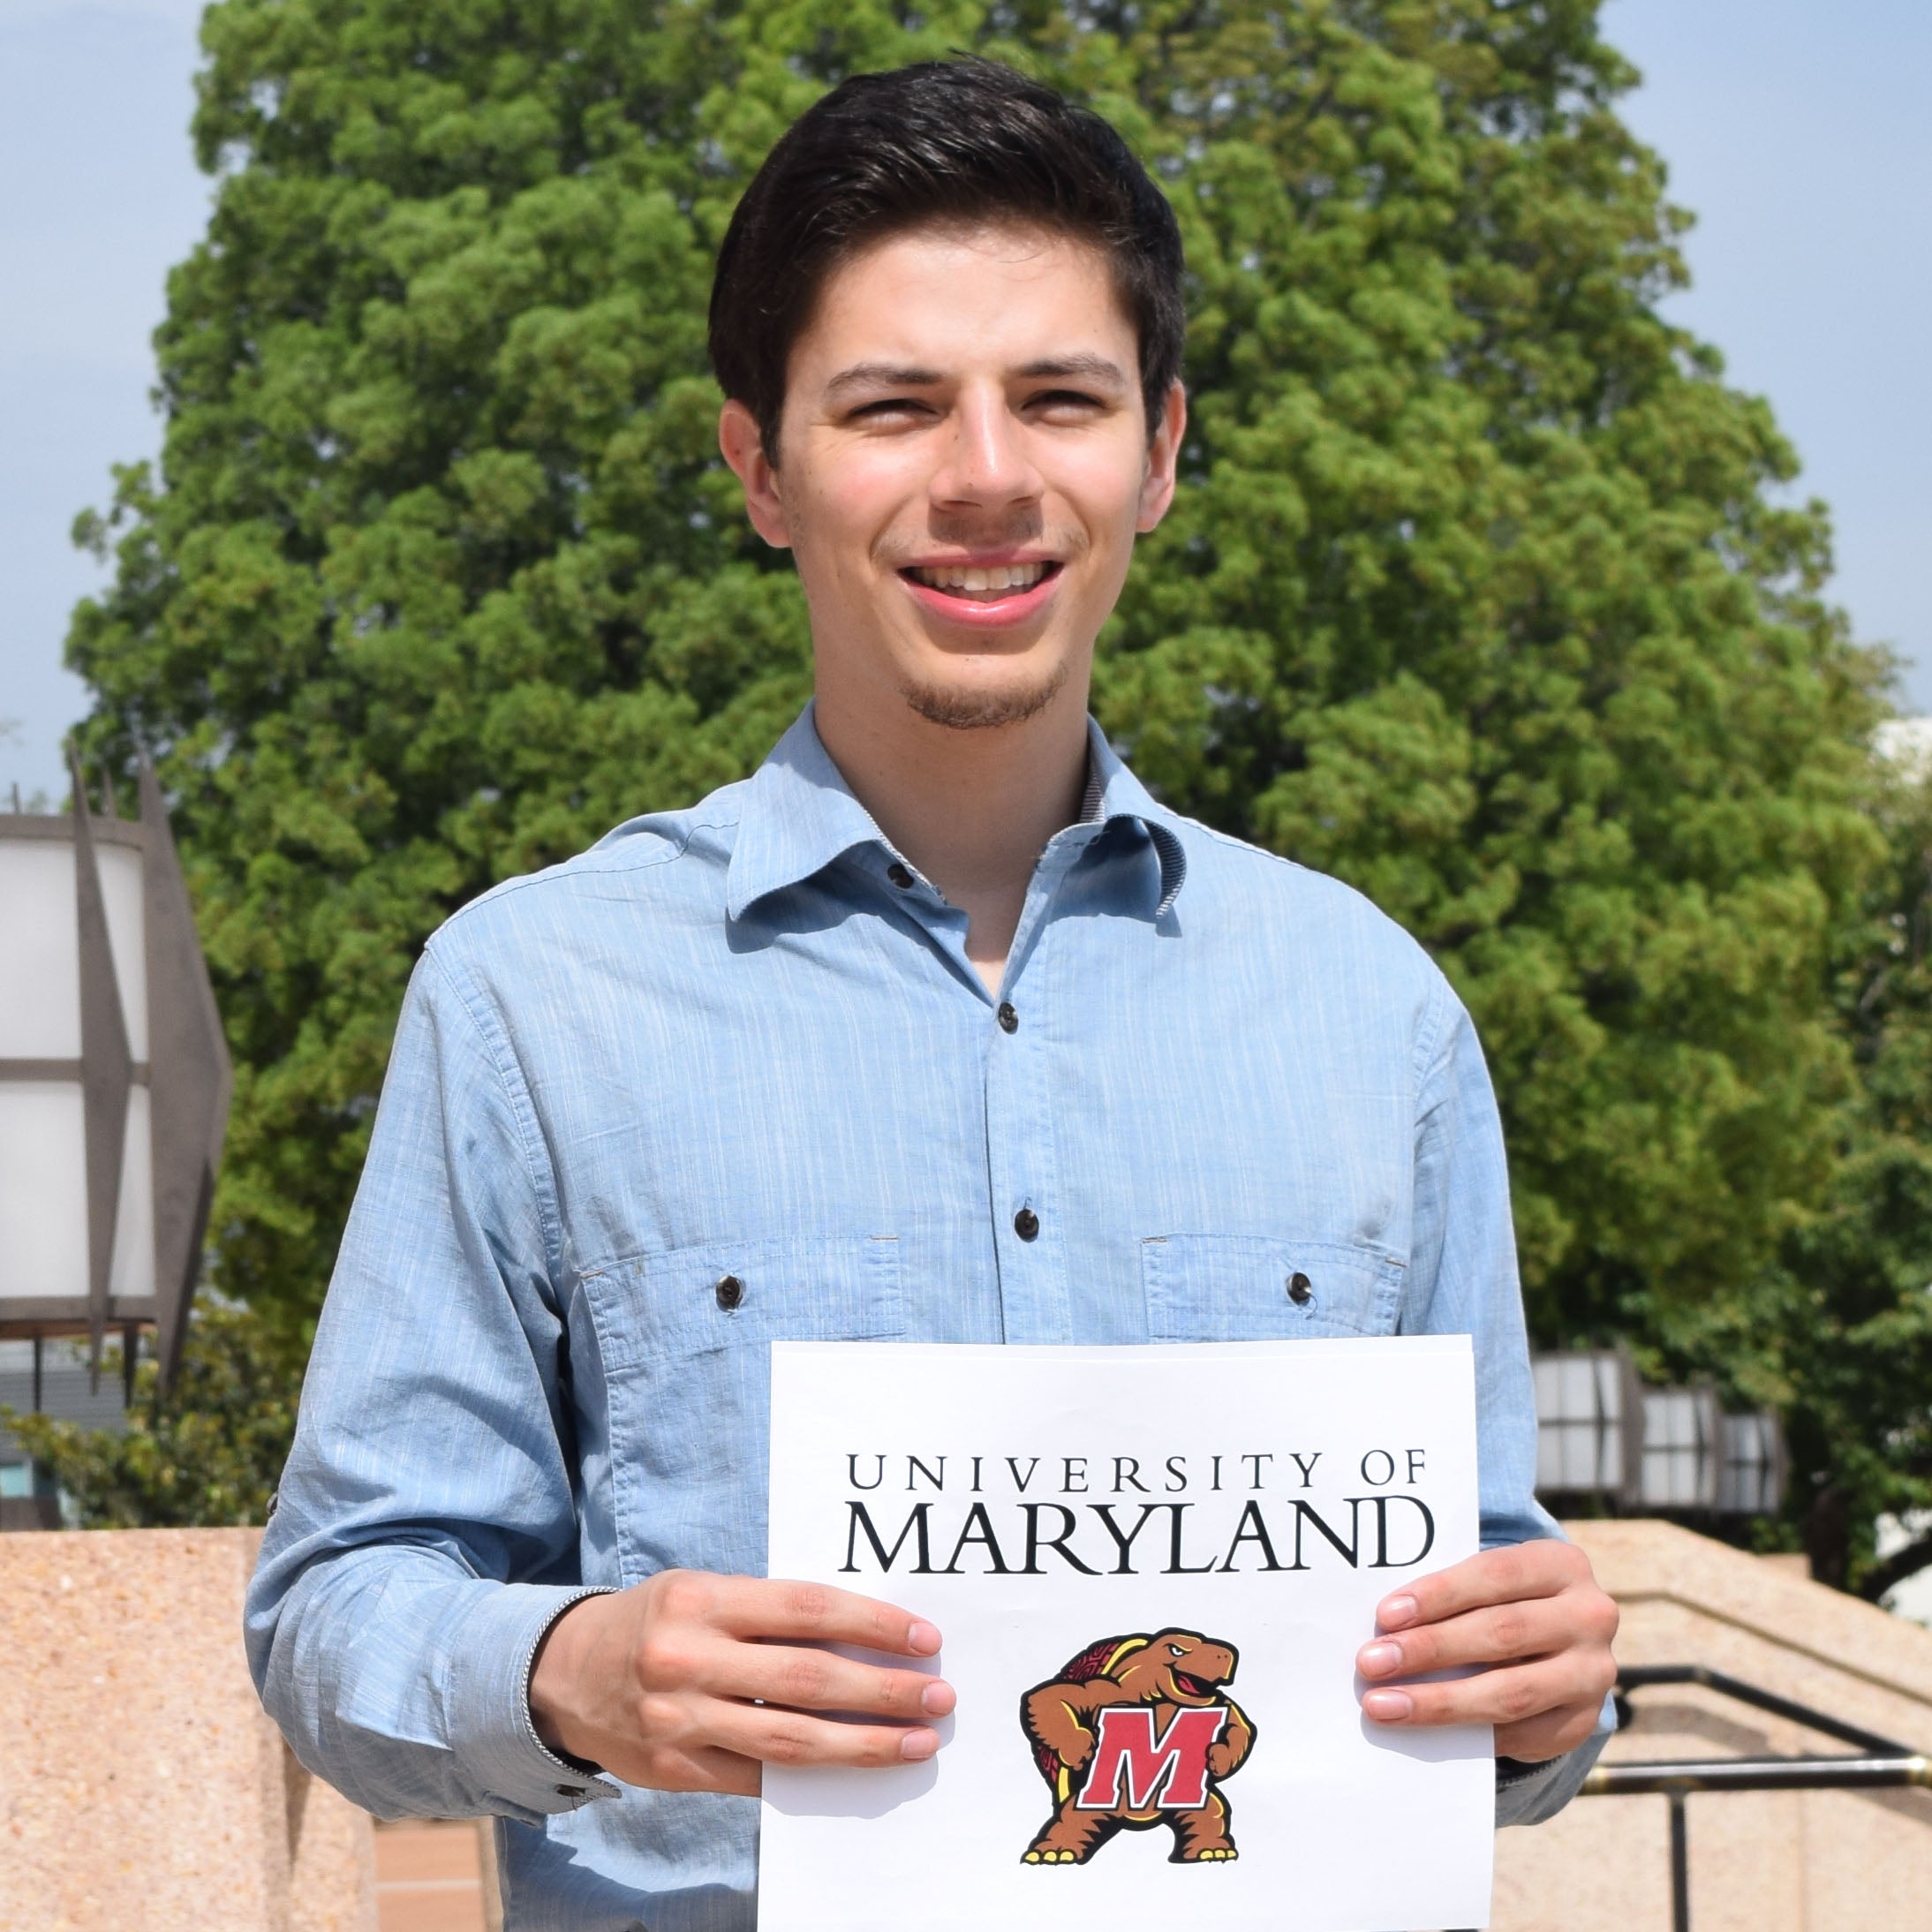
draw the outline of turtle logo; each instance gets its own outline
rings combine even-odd
[[[1021,1724],[1058,1807],[1023,1856],[1029,1864],[1083,1864],[1119,1831],[1166,1825],[1174,1835],[1170,1863],[1229,1861],[1239,1855],[1229,1830],[1230,1807],[1218,1786],[1242,1765],[1255,1743],[1255,1726],[1225,1693],[1239,1661],[1235,1647],[1180,1629],[1101,1639],[1022,1698]]]

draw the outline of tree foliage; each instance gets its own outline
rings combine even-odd
[[[1875,807],[1888,859],[1867,888],[1864,924],[1845,934],[1832,980],[1837,1013],[1855,1050],[1860,1079],[1845,1118],[1840,1158],[1822,1209],[1797,1226],[1758,1300],[1760,1317],[1774,1326],[1779,1373],[1767,1393],[1785,1413],[1800,1485],[1794,1506],[1817,1575],[1875,1596],[1932,1562],[1932,1536],[1917,1539],[1882,1565],[1872,1560],[1873,1516],[1883,1510],[1907,1515],[1932,1501],[1932,773],[1920,761],[1889,774]]]
[[[1015,60],[1108,112],[1154,166],[1183,223],[1192,272],[1185,485],[1105,638],[1096,707],[1146,778],[1178,807],[1358,883],[1431,948],[1476,1014],[1504,1098],[1531,1318],[1545,1341],[1632,1333],[1654,1370],[1716,1371],[1737,1392],[1804,1411],[1821,1370],[1792,1309],[1842,1293],[1877,1210],[1845,1206],[1860,1022],[1831,992],[1853,978],[1887,863],[1867,749],[1880,668],[1820,598],[1830,559],[1823,512],[1780,501],[1795,462],[1764,405],[1724,386],[1717,357],[1659,320],[1657,298],[1683,277],[1661,168],[1615,117],[1632,72],[1599,36],[1596,0],[1038,0],[632,4],[608,0],[223,0],[208,12],[196,142],[218,185],[208,238],[174,275],[158,346],[167,434],[160,476],[136,468],[83,537],[117,555],[114,587],[77,615],[71,658],[98,691],[94,749],[161,752],[240,1071],[216,1244],[220,1281],[298,1330],[319,1297],[361,1156],[401,988],[425,934],[477,890],[751,768],[810,688],[804,607],[788,565],[750,535],[717,457],[702,327],[710,258],[736,193],[781,127],[841,74],[969,47]],[[1883,1446],[1858,1461],[1822,1422],[1809,1473],[1868,1506]],[[1900,1306],[1916,1263],[1899,1258],[1874,1305]]]
[[[279,1340],[274,1325],[247,1308],[204,1300],[192,1317],[176,1379],[165,1394],[159,1388],[154,1362],[138,1362],[125,1431],[116,1432],[0,1407],[0,1423],[78,1506],[82,1528],[210,1527],[261,1522],[292,1439],[302,1367]],[[122,1372],[121,1344],[112,1342],[104,1352],[102,1376],[116,1379]]]

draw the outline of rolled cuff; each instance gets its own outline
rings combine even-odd
[[[589,1803],[622,1795],[619,1785],[594,1768],[576,1764],[550,1750],[538,1736],[530,1706],[530,1679],[538,1648],[551,1626],[573,1604],[608,1589],[507,1583],[487,1592],[464,1621],[461,1641],[454,1646],[446,1685],[450,1747],[464,1778],[487,1794],[491,1810],[532,1822],[537,1817],[574,1811]]]
[[[1576,1793],[1617,1725],[1613,1699],[1606,1696],[1596,1730],[1581,1744],[1562,1755],[1539,1763],[1524,1763],[1501,1757],[1497,1761],[1495,1825],[1536,1825],[1556,1815]]]

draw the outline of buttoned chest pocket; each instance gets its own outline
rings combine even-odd
[[[585,1276],[604,1361],[615,1371],[638,1363],[718,1354],[779,1340],[887,1340],[903,1337],[905,1320],[896,1238],[879,1235],[708,1243],[617,1263]]]
[[[1221,1234],[1174,1234],[1143,1240],[1141,1251],[1150,1339],[1157,1342],[1387,1335],[1395,1332],[1401,1309],[1403,1265],[1395,1258],[1347,1245]]]

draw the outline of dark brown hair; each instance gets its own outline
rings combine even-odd
[[[812,105],[774,147],[737,206],[721,248],[711,295],[708,345],[723,390],[751,410],[774,463],[789,355],[830,273],[859,248],[890,235],[935,223],[1026,223],[1091,242],[1106,254],[1121,302],[1137,329],[1140,383],[1151,435],[1181,364],[1185,327],[1181,238],[1168,202],[1108,122],[1000,63],[966,57],[851,77]]]

